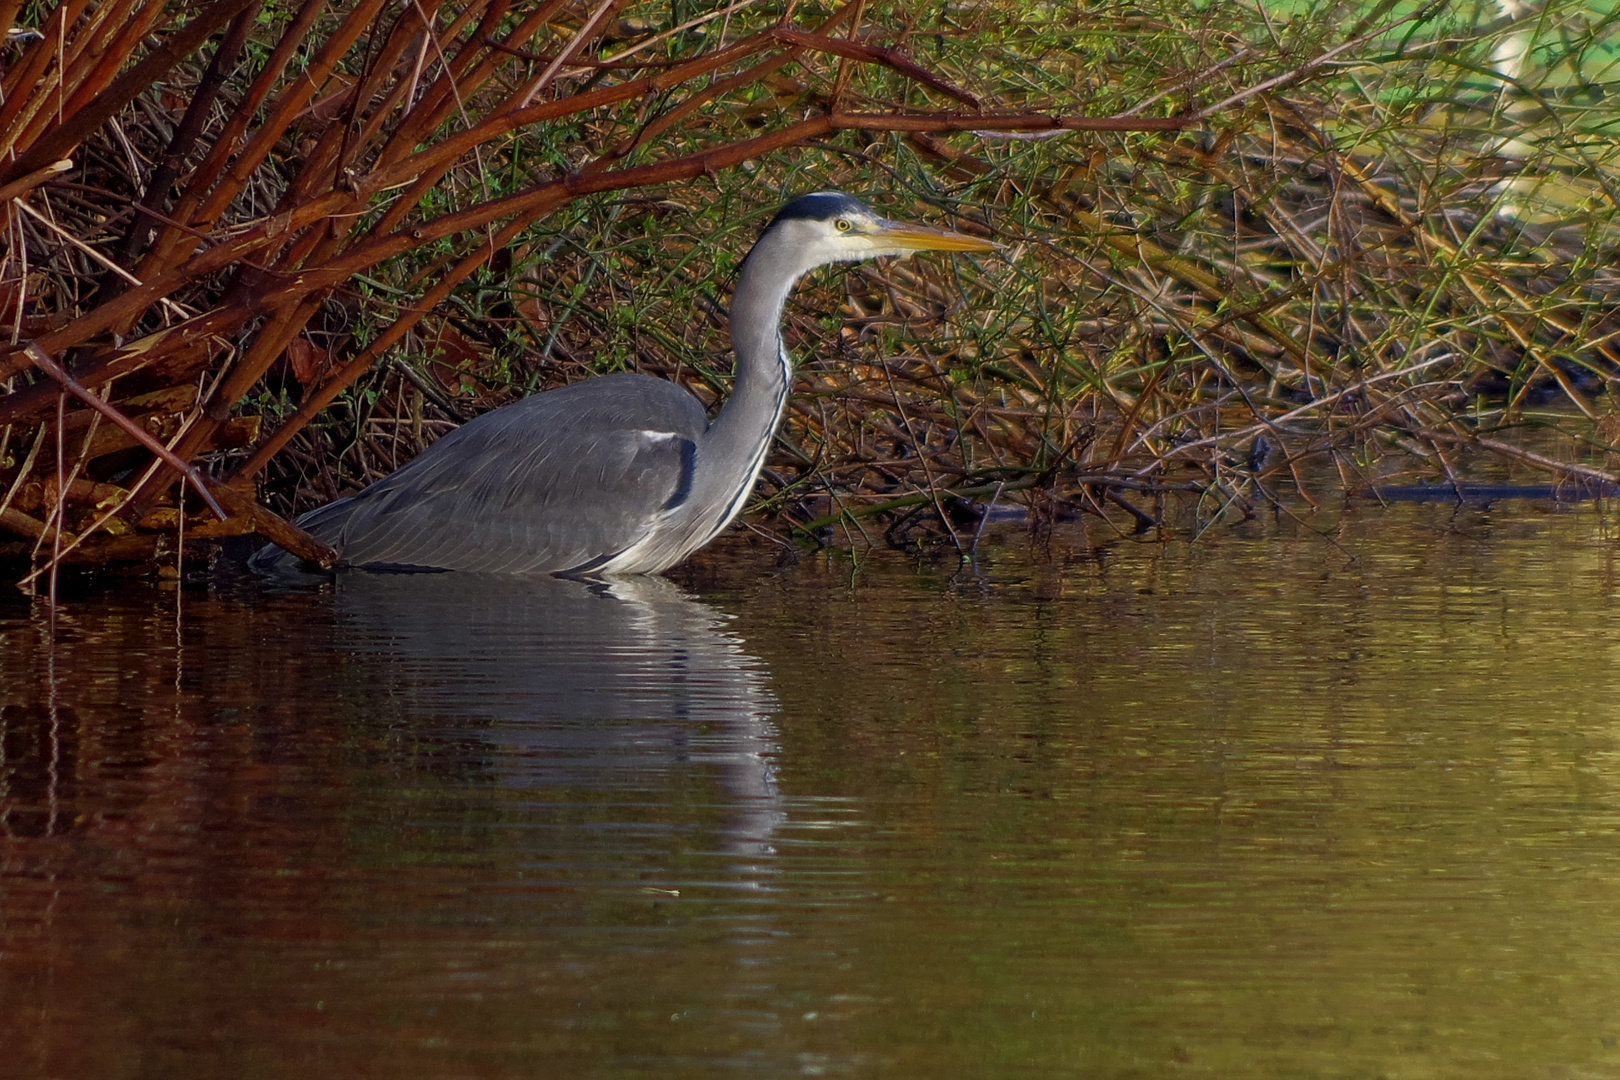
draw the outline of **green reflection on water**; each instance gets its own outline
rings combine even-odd
[[[1352,566],[1310,541],[1220,539],[1190,550],[1117,547],[1097,565],[991,565],[988,595],[960,583],[953,595],[884,589],[867,578],[856,592],[783,590],[773,611],[752,601],[739,628],[770,662],[784,701],[783,729],[797,733],[786,782],[858,799],[869,822],[863,861],[891,916],[851,928],[889,1003],[871,1017],[877,1031],[931,1033],[911,1060],[935,1072],[958,1066],[1154,1075],[1518,1075],[1559,1066],[1620,1071],[1617,958],[1616,660],[1615,543],[1590,518],[1540,517],[1497,523],[1486,516],[1413,507],[1347,523],[1340,541],[1360,557]]]
[[[80,604],[55,658],[83,675],[58,691],[74,718],[57,798],[62,829],[42,836],[40,778],[26,771],[22,716],[42,717],[38,622],[3,622],[8,847],[0,868],[1,1035],[31,1075],[285,1075],[309,1070],[430,1076],[667,1075],[1456,1077],[1620,1076],[1620,832],[1617,820],[1620,607],[1613,530],[1597,512],[1496,514],[1412,505],[1344,519],[1333,546],[1306,535],[1220,533],[1195,546],[1115,542],[1094,550],[1068,534],[1035,551],[1016,536],[989,552],[978,574],[835,555],[776,571],[733,549],[686,577],[718,620],[695,639],[744,674],[682,701],[681,757],[642,711],[597,726],[627,733],[603,760],[554,776],[564,752],[519,742],[542,709],[485,669],[426,665],[400,633],[355,639],[330,595],[193,597],[177,653],[168,602]],[[725,726],[725,694],[751,694],[776,769],[768,853],[727,847],[738,784],[700,744]]]

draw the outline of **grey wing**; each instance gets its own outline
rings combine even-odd
[[[694,398],[669,382],[638,375],[604,376],[532,397],[488,413],[449,434],[402,468],[356,495],[301,516],[298,524],[338,551],[341,565],[413,567],[492,572],[587,572],[644,538],[663,513],[682,503],[690,489],[697,441],[707,424],[703,409]]]

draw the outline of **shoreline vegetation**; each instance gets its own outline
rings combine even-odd
[[[29,591],[53,590],[59,566],[175,576],[212,558],[222,537],[258,532],[316,559],[323,549],[289,523],[297,514],[378,479],[467,418],[527,394],[610,371],[637,370],[678,381],[710,405],[726,393],[725,305],[740,258],[789,195],[838,186],[890,213],[995,238],[1007,258],[922,258],[819,274],[799,290],[784,331],[800,375],[749,520],[785,540],[968,546],[986,515],[1018,505],[1032,522],[1089,514],[1124,532],[1174,528],[1165,500],[1190,506],[1196,529],[1402,484],[1531,483],[1571,495],[1612,495],[1620,477],[1620,14],[1611,3],[1063,4],[1002,0],[943,5],[470,0],[465,4],[232,0],[178,7],[150,0],[0,3],[0,574]]]

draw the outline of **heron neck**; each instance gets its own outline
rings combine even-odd
[[[781,314],[796,279],[811,267],[801,265],[804,257],[768,233],[745,260],[731,306],[731,337],[736,361],[732,392],[706,432],[698,452],[699,460],[693,502],[728,510],[715,527],[730,521],[758,475],[786,403],[792,372],[780,335]]]

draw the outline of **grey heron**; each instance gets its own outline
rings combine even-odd
[[[831,263],[927,250],[988,252],[1000,245],[975,237],[884,219],[851,195],[829,191],[800,196],[779,211],[744,261],[733,298],[730,328],[735,357],[734,385],[712,421],[696,398],[668,381],[633,373],[597,377],[500,407],[452,431],[390,476],[297,519],[299,525],[338,552],[340,567],[593,575],[655,573],[670,568],[713,539],[739,513],[762,467],[788,397],[793,367],[779,332],[782,312],[794,283],[811,269]],[[253,556],[255,570],[292,570],[299,559],[271,544]]]

